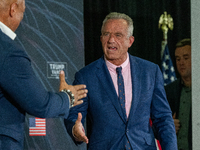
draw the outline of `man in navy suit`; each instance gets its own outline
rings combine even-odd
[[[16,36],[14,32],[18,27],[23,17],[23,14],[25,10],[25,0],[1,0],[0,3],[0,150],[23,150],[24,132],[25,113],[28,113],[34,116],[43,118],[50,117],[67,117],[70,107],[77,105],[83,102],[78,100],[86,96],[87,90],[85,89],[85,85],[79,85],[75,86],[69,85],[65,82],[64,72],[61,70],[60,77],[60,88],[58,93],[47,92],[42,85],[35,75],[31,66],[31,60],[23,50],[16,44],[14,40]]]
[[[128,53],[128,49],[134,41],[133,32],[133,23],[131,18],[124,14],[113,12],[106,16],[101,29],[101,40],[104,56],[80,70],[76,74],[74,84],[86,84],[88,91],[87,97],[83,99],[84,103],[70,109],[69,115],[67,119],[65,119],[65,124],[68,132],[77,144],[84,142],[88,143],[89,150],[123,150],[127,149],[134,150],[156,150],[155,136],[149,120],[151,118],[155,131],[157,137],[163,150],[177,150],[176,135],[172,114],[165,93],[162,74],[157,64],[132,56]],[[89,139],[86,137],[83,126],[84,120],[87,114],[91,122],[91,134]],[[122,68],[122,72],[124,87],[125,95],[121,94],[122,84],[117,82],[122,77],[117,75],[116,68]],[[125,102],[119,99],[125,96]]]

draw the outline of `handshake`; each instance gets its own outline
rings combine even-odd
[[[87,96],[88,90],[86,89],[86,85],[68,85],[65,80],[65,76],[64,71],[61,71],[60,74],[59,79],[60,77],[60,84],[59,91],[64,92],[68,94],[70,98],[70,106],[72,107],[83,103],[83,99],[82,101],[81,99]]]

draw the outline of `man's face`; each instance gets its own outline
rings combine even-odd
[[[176,48],[175,53],[176,63],[177,69],[182,78],[191,78],[191,47],[190,45],[186,45],[186,46]]]
[[[111,19],[107,21],[102,29],[101,41],[102,45],[103,51],[107,60],[116,65],[120,65],[125,61],[127,57],[127,53],[128,49],[132,44],[134,41],[134,36],[128,37],[128,27],[127,22],[123,19]]]

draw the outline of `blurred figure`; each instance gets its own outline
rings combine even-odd
[[[181,150],[192,150],[192,132],[191,111],[191,105],[192,107],[191,98],[191,40],[189,39],[184,39],[182,40],[176,44],[175,54],[176,64],[177,70],[180,75],[180,78],[166,86],[165,88],[168,100],[173,113],[173,117],[177,135],[178,149]]]

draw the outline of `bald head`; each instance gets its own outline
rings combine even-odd
[[[0,0],[0,21],[10,28],[13,31],[15,31],[18,27],[20,23],[23,18],[23,16],[25,9],[25,0]]]
[[[16,0],[1,0],[0,3],[0,7],[1,9],[0,10],[1,12],[4,11],[9,8],[9,6],[13,3],[18,1]]]

